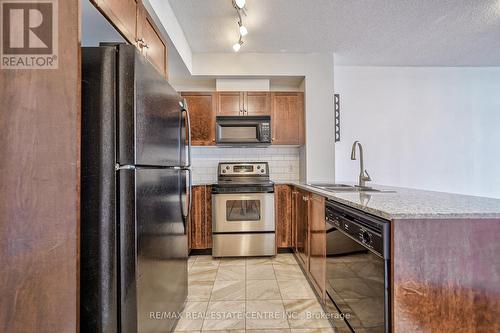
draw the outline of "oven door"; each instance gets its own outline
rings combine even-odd
[[[213,195],[213,233],[235,232],[275,231],[274,212],[274,193],[235,193],[233,194],[217,194]]]
[[[374,254],[345,234],[327,220],[327,268],[326,285],[327,293],[343,315],[346,321],[354,332],[365,332],[382,333],[389,332],[388,290],[389,286],[387,278],[388,274],[388,261]]]

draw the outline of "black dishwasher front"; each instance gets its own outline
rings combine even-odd
[[[344,319],[353,332],[390,333],[390,310],[389,231],[390,226],[389,221],[371,215],[333,201],[327,201],[325,214],[327,230],[327,265],[326,288],[329,297],[342,314]]]

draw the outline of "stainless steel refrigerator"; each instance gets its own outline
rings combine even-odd
[[[131,45],[110,45],[82,49],[82,112],[81,163],[81,247],[80,312],[81,332],[111,332],[132,333],[167,332],[175,328],[176,312],[182,311],[187,295],[187,221],[191,188],[189,115],[180,96],[156,70]]]

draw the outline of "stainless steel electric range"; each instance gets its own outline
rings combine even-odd
[[[267,162],[221,162],[218,166],[218,182],[212,187],[213,201],[213,220],[213,243],[212,256],[217,257],[262,256],[272,256],[276,254],[274,208],[274,185],[269,176],[269,166]]]

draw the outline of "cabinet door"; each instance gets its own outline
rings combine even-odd
[[[292,246],[292,214],[291,210],[292,204],[292,192],[290,186],[286,185],[275,185],[275,205],[276,239],[276,243],[278,248],[288,248]]]
[[[271,98],[269,92],[244,92],[244,110],[245,115],[257,116],[260,115],[271,115]]]
[[[186,99],[190,116],[191,124],[191,130],[192,144],[195,146],[200,146],[215,145],[215,127],[216,105],[216,98],[215,93],[209,92],[182,92],[181,95]]]
[[[137,0],[91,0],[97,7],[129,42],[135,45],[136,39],[137,13]]]
[[[308,211],[309,193],[299,190],[296,199],[295,203],[296,225],[297,230],[296,231],[297,236],[296,239],[296,250],[301,263],[306,270],[308,270],[309,243],[308,234]]]
[[[190,239],[191,249],[205,249],[207,245],[207,241],[206,236],[207,232],[206,227],[206,191],[205,186],[194,186],[192,190],[192,208],[190,214]]]
[[[326,259],[326,236],[325,213],[325,199],[317,195],[313,194],[310,196],[309,207],[309,223],[310,245],[309,270],[311,276],[319,295],[323,298],[325,294]]]
[[[205,187],[205,229],[206,247],[207,249],[212,248],[212,194],[211,196],[212,191],[212,187],[208,185],[206,186]]]
[[[243,115],[243,102],[244,94],[241,92],[218,92],[217,95],[218,115],[225,116],[238,116]]]
[[[155,67],[163,75],[168,79],[167,70],[167,47],[165,42],[156,28],[154,22],[144,7],[140,6],[138,12],[137,41],[137,45],[144,55]]]
[[[190,241],[190,249],[207,249],[212,247],[212,213],[211,190],[211,186],[206,186],[193,186],[192,193],[192,209],[190,213],[190,223],[189,227]]]
[[[302,128],[303,124],[303,93],[272,93],[272,121],[273,125],[272,136],[272,144],[281,145],[297,145],[302,144],[303,138],[303,132]]]

